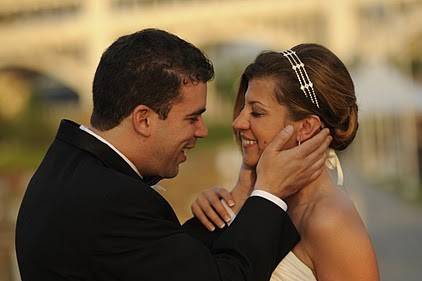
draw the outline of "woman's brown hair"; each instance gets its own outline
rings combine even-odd
[[[358,127],[358,110],[353,82],[347,68],[337,56],[325,47],[315,44],[301,44],[292,48],[304,64],[315,91],[319,104],[319,108],[308,99],[301,90],[299,81],[289,61],[280,53],[269,51],[261,53],[254,62],[248,65],[242,75],[234,107],[234,119],[238,116],[244,106],[245,96],[249,81],[258,78],[271,78],[276,82],[275,97],[279,103],[286,106],[293,121],[297,121],[305,118],[310,115],[315,115],[319,116],[324,125],[330,129],[333,140],[330,147],[336,150],[343,150],[354,140]],[[239,135],[235,137],[239,142]]]

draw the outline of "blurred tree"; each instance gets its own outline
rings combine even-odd
[[[64,112],[60,110],[64,104],[69,104],[76,105],[74,96],[77,95],[73,92],[69,93],[69,89],[63,86],[58,86],[58,82],[53,82],[45,83],[49,78],[36,73],[25,72],[13,70],[0,72],[0,169],[4,170],[32,168],[36,166],[54,136],[58,122]],[[65,95],[68,97],[60,97]]]

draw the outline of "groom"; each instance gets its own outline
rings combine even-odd
[[[282,147],[293,132],[285,130],[269,145],[260,162],[254,195],[249,198],[232,226],[217,237],[209,248],[191,235],[201,227],[191,221],[188,228],[181,226],[170,205],[151,187],[161,179],[176,177],[180,164],[186,160],[186,151],[194,147],[197,139],[207,136],[207,129],[202,118],[206,105],[207,82],[214,76],[213,67],[200,50],[191,44],[167,32],[154,29],[148,29],[119,38],[105,51],[98,66],[93,83],[93,110],[89,127],[66,120],[62,121],[56,137],[28,186],[19,212],[16,229],[16,250],[22,281],[97,280],[154,281],[181,280],[185,281],[248,280],[268,280],[275,266],[300,239],[285,211],[286,207],[281,199],[294,192],[320,170],[317,159],[324,158],[315,148],[326,145],[328,132],[322,133],[296,150],[283,151]]]

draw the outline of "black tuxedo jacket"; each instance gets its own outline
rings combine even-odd
[[[255,281],[268,280],[276,265],[298,241],[299,237],[288,216],[276,205],[260,197],[249,198],[233,224],[222,233],[208,233],[195,219],[182,226],[167,201],[149,186],[148,179],[142,180],[121,157],[108,146],[80,129],[78,124],[65,120],[61,124],[56,137],[39,167],[30,181],[20,208],[16,228],[16,250],[22,281],[98,280],[151,281],[178,280],[182,281],[247,280]]]

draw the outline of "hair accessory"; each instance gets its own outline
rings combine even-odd
[[[306,71],[305,66],[298,56],[297,56],[296,52],[289,49],[290,50],[282,51],[283,56],[287,58],[292,66],[292,68],[295,72],[300,84],[300,88],[308,99],[310,99],[313,104],[318,108],[319,108],[319,104],[313,87],[313,84],[310,79]]]

